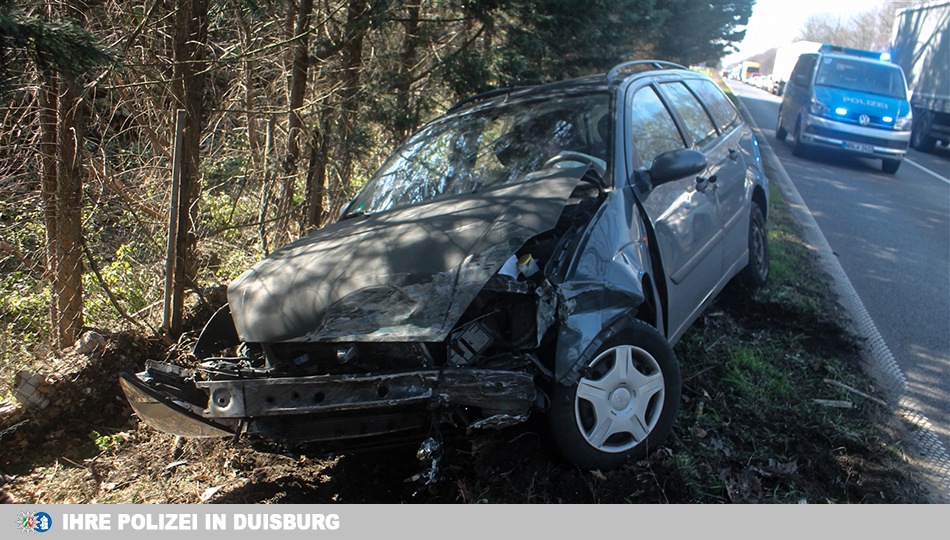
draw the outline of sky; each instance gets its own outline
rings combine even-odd
[[[757,0],[747,27],[745,39],[739,44],[740,52],[723,58],[722,64],[727,65],[740,61],[748,57],[772,48],[791,43],[798,34],[805,21],[812,14],[829,13],[846,18],[853,14],[870,10],[884,4],[896,10],[914,4],[910,1],[878,0]]]

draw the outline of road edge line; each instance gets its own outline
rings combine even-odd
[[[904,161],[916,168],[947,184],[950,185],[950,180],[927,168],[915,162],[910,159],[905,157]]]
[[[905,394],[906,379],[857,292],[834,253],[812,214],[766,138],[739,96],[736,96],[740,110],[755,133],[763,159],[776,174],[777,178],[773,179],[788,202],[793,216],[802,228],[804,239],[812,248],[817,256],[819,267],[828,274],[838,303],[848,314],[851,332],[861,340],[860,349],[869,375],[883,390],[891,405],[892,413],[904,422],[908,433],[921,454],[922,462],[911,461],[921,469],[925,479],[930,486],[937,503],[950,503],[950,457],[935,433],[928,418],[920,412],[920,407]]]

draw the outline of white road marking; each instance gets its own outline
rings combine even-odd
[[[950,185],[950,179],[946,178],[927,168],[909,159],[905,158],[904,161],[911,165],[928,174],[949,185]]]

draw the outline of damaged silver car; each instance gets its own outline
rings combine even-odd
[[[207,324],[193,350],[201,364],[195,370],[151,361],[144,372],[122,374],[121,385],[138,416],[157,429],[188,437],[240,436],[292,448],[340,449],[395,440],[420,442],[444,430],[498,429],[523,422],[532,414],[542,414],[561,455],[581,468],[611,469],[658,446],[671,431],[681,398],[680,367],[671,347],[730,280],[743,280],[747,291],[765,283],[769,269],[766,227],[768,192],[756,140],[732,103],[708,77],[667,62],[639,61],[618,65],[607,74],[533,87],[492,91],[466,100],[420,130],[399,147],[345,209],[338,221],[273,253],[230,284],[227,304]]]

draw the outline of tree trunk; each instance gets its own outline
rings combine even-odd
[[[44,212],[44,219],[46,230],[46,277],[50,281],[52,295],[49,307],[51,347],[58,350],[64,347],[59,330],[60,319],[58,302],[54,296],[57,289],[55,284],[57,263],[58,223],[56,207],[57,191],[57,140],[58,136],[57,123],[57,114],[58,106],[57,97],[59,84],[57,77],[48,73],[43,79],[38,92],[40,132],[40,141],[39,146],[41,169],[41,189]]]
[[[397,109],[399,116],[396,120],[395,131],[398,141],[402,141],[416,127],[417,119],[411,94],[413,77],[414,65],[416,63],[417,51],[420,41],[419,32],[419,24],[421,4],[417,1],[408,6],[408,15],[404,24],[403,51],[400,59],[398,79],[396,85],[396,95]]]
[[[184,304],[184,292],[186,284],[194,283],[196,275],[195,261],[196,241],[194,225],[197,213],[197,202],[199,191],[199,147],[204,118],[203,100],[205,63],[203,59],[203,49],[207,41],[208,0],[178,0],[175,21],[173,50],[174,62],[173,72],[174,76],[173,94],[178,106],[186,110],[186,124],[183,136],[180,199],[178,211],[177,243],[172,302],[172,312],[167,330],[173,336],[181,335]]]
[[[345,34],[347,41],[342,50],[342,76],[340,96],[341,105],[340,132],[341,153],[338,170],[342,193],[336,194],[331,212],[340,209],[349,196],[350,180],[355,152],[353,136],[358,118],[359,106],[357,100],[363,63],[362,58],[363,44],[367,28],[366,19],[369,10],[366,0],[351,0],[345,26]]]
[[[306,210],[306,224],[309,230],[321,227],[325,219],[324,213],[327,165],[328,140],[326,134],[321,131],[322,126],[316,126],[312,128],[309,144],[310,150],[310,160],[307,173]],[[325,113],[321,111],[320,118],[324,117]]]
[[[83,326],[82,249],[82,206],[83,172],[82,161],[84,114],[86,105],[82,99],[80,81],[70,77],[59,78],[48,66],[41,66],[41,85],[38,96],[40,131],[41,192],[46,230],[46,275],[50,282],[50,344],[53,349],[61,350],[72,345],[78,338]],[[60,7],[72,18],[82,13],[82,6],[66,4]],[[52,6],[45,5],[47,16],[52,17]]]
[[[303,122],[299,113],[305,96],[308,71],[309,28],[313,4],[312,0],[301,0],[296,12],[297,16],[293,36],[298,37],[294,48],[289,87],[288,144],[284,166],[286,174],[294,174],[296,170],[296,163],[299,157],[299,137],[303,127]]]
[[[258,118],[253,112],[255,106],[254,75],[256,64],[253,59],[249,58],[243,62],[244,87],[244,101],[246,128],[246,134],[248,146],[248,151],[253,169],[258,175],[263,176],[261,169],[262,156],[260,154],[261,141],[258,131]],[[245,51],[251,50],[253,43],[252,29],[241,9],[235,7],[234,16],[240,28],[240,33]]]
[[[295,184],[297,177],[297,163],[300,154],[299,143],[300,136],[303,131],[303,120],[299,113],[305,98],[309,66],[309,35],[313,4],[313,0],[300,0],[298,6],[289,1],[288,16],[285,22],[288,30],[292,27],[293,31],[290,37],[296,38],[292,51],[291,72],[288,84],[288,128],[287,149],[283,164],[285,177],[282,183],[277,204],[277,211],[280,218],[277,222],[277,230],[286,231],[295,191]]]
[[[63,85],[58,104],[59,117],[57,159],[56,218],[57,225],[55,249],[56,259],[53,290],[59,319],[58,328],[58,347],[62,348],[72,344],[79,337],[83,324],[82,255],[82,184],[83,170],[81,162],[81,155],[83,144],[83,107],[79,84],[75,81],[66,79]]]

